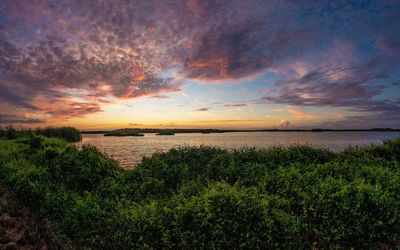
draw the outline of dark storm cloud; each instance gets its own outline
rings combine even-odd
[[[62,118],[78,116],[102,111],[100,104],[108,102],[107,97],[134,98],[145,96],[162,97],[169,92],[180,91],[182,79],[194,79],[207,82],[244,79],[268,71],[285,68],[292,61],[304,61],[315,66],[302,76],[287,74],[275,82],[276,95],[268,96],[260,101],[296,105],[345,107],[357,111],[372,111],[387,115],[393,113],[398,107],[398,102],[391,100],[375,100],[384,88],[380,81],[388,78],[398,66],[400,45],[398,10],[400,5],[398,1],[270,1],[254,0],[248,1],[234,0],[206,1],[198,0],[154,1],[126,1],[122,0],[102,1],[4,0],[0,6],[0,101],[13,105],[18,108]],[[337,39],[354,45],[355,55],[362,59],[346,58],[334,63],[325,58],[337,56],[327,54]],[[170,69],[174,74],[165,74]],[[58,111],[50,107],[51,102]]]

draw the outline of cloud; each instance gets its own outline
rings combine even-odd
[[[281,120],[278,125],[279,128],[282,129],[286,129],[290,126],[290,122],[286,120]]]
[[[241,103],[237,104],[227,104],[223,105],[226,107],[241,107],[246,106],[248,105],[244,103]]]
[[[300,75],[296,75],[292,78],[281,79],[274,81],[275,91],[259,100],[259,103],[270,103],[287,104],[295,106],[340,107],[342,107],[350,111],[363,112],[370,116],[384,116],[399,119],[400,115],[396,110],[400,110],[400,104],[399,100],[393,99],[387,99],[375,98],[383,93],[385,86],[377,83],[388,80],[391,73],[399,66],[400,46],[385,46],[385,50],[376,55],[365,60],[360,60],[353,56],[354,52],[352,46],[348,46],[344,43],[338,43],[325,55],[328,60]]]
[[[158,99],[166,99],[170,98],[170,96],[164,95],[155,95],[153,96],[149,96],[149,98]]]
[[[382,85],[374,85],[370,83],[372,80],[386,78],[385,72],[376,67],[379,62],[370,61],[361,65],[353,65],[349,66],[335,65],[328,66],[310,71],[302,77],[289,80],[280,80],[275,82],[278,95],[262,97],[261,103],[272,103],[287,104],[297,106],[309,106],[344,107],[351,111],[366,112],[376,112],[389,115],[399,116],[400,104],[399,100],[376,100],[375,97],[382,93],[383,89]]]
[[[350,116],[339,119],[328,121],[321,122],[321,123],[314,127],[330,128],[353,129],[384,128],[388,128],[399,129],[400,128],[398,120],[394,119],[387,119],[386,117],[378,116],[374,116],[370,117],[366,116],[361,116],[353,115],[355,116]]]
[[[380,82],[387,79],[397,69],[400,55],[400,39],[398,35],[400,3],[393,1],[386,1],[378,5],[372,1],[355,4],[349,1],[333,3],[322,1],[245,1],[237,0],[203,1],[198,0],[150,1],[60,1],[56,3],[49,0],[32,1],[14,0],[2,3],[0,15],[0,102],[46,117],[66,119],[103,111],[101,105],[120,99],[130,99],[142,97],[165,98],[167,93],[181,91],[182,81],[193,80],[210,83],[248,79],[267,72],[280,75],[275,82],[275,92],[263,98],[260,102],[307,106],[343,107],[359,112],[378,112],[392,116],[399,105],[395,100],[376,100],[385,88]],[[81,100],[81,109],[72,99],[78,96]],[[87,94],[76,94],[65,90],[73,90]],[[60,111],[48,107],[53,103]]]
[[[51,115],[55,117],[58,119],[65,120],[71,117],[82,117],[88,114],[94,113],[101,112],[103,111],[98,103],[94,102],[90,103],[91,102],[67,102],[69,103],[58,104],[60,103],[52,104],[52,107],[46,107],[46,113]]]
[[[305,112],[296,107],[288,107],[287,111],[294,117],[292,118],[301,119],[314,119],[318,117],[318,115],[314,114],[305,113]]]
[[[265,122],[268,120],[252,119],[225,119],[223,120],[207,120],[193,121],[193,123],[234,123],[253,122]]]
[[[194,111],[197,112],[205,112],[210,110],[210,108],[206,107],[204,108],[200,108]]]
[[[181,91],[176,79],[162,75],[165,70],[176,67],[181,75],[186,78],[195,79],[221,80],[242,78],[265,70],[282,51],[289,51],[281,40],[302,36],[302,25],[292,29],[280,19],[292,17],[288,12],[295,10],[295,5],[250,2],[244,5],[241,1],[222,1],[218,2],[188,1],[163,2],[155,1],[130,1],[96,2],[92,1],[59,3],[55,4],[50,1],[29,2],[17,0],[4,3],[6,22],[2,26],[0,61],[2,66],[0,84],[2,91],[0,98],[17,106],[32,109],[39,108],[30,104],[38,95],[56,99],[63,95],[59,90],[65,88],[84,89],[99,97],[112,96],[119,98],[134,98],[143,96],[160,95],[167,92]],[[285,9],[285,14],[276,12]]]
[[[35,124],[42,123],[43,121],[43,120],[32,118],[25,117],[17,115],[7,114],[0,114],[0,124]]]

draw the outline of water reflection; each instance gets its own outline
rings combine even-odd
[[[245,147],[266,148],[277,145],[284,146],[289,146],[295,144],[308,144],[313,146],[326,148],[335,151],[339,151],[349,146],[361,145],[379,144],[386,140],[400,137],[400,132],[323,132],[319,133],[305,132],[237,132],[233,133],[211,134],[177,134],[173,136],[158,136],[154,134],[147,134],[143,137],[106,137],[99,134],[83,135],[83,140],[77,145],[88,144],[94,145],[103,152],[109,155],[118,161],[122,167],[128,168],[132,168],[140,162],[143,156],[149,156],[156,152],[166,151],[172,148],[182,146],[191,146],[210,145],[228,149],[236,149]]]

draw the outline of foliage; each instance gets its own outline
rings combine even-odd
[[[0,127],[0,138],[3,137],[10,139],[29,137],[31,134],[42,135],[46,137],[51,137],[60,138],[65,140],[69,142],[77,142],[81,140],[81,136],[80,132],[76,128],[70,127],[54,127],[38,128],[35,130],[21,128],[16,130],[13,126],[9,125],[10,126]]]
[[[400,140],[387,141],[383,145],[358,148],[350,148],[340,153],[300,145],[288,148],[277,147],[265,150],[243,149],[232,152],[212,147],[187,147],[175,149],[145,158],[135,170],[123,170],[111,159],[103,155],[94,147],[86,146],[79,149],[60,140],[32,135],[18,140],[0,140],[0,182],[10,190],[37,216],[50,225],[56,241],[66,244],[73,242],[75,248],[111,249],[164,248],[262,249],[347,248],[363,249],[396,248],[400,241]]]
[[[136,132],[131,132],[115,131],[110,131],[112,132],[108,132],[104,133],[104,136],[144,136],[144,134]]]
[[[75,128],[71,127],[47,127],[45,128],[39,128],[35,130],[35,134],[42,135],[48,137],[54,137],[61,138],[69,142],[76,142],[81,140],[81,136],[79,131]]]

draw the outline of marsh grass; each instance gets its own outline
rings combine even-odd
[[[31,135],[32,134],[38,135],[42,135],[46,137],[53,137],[62,139],[68,142],[77,142],[81,140],[81,136],[80,132],[76,128],[70,127],[52,127],[38,128],[34,130],[21,128],[17,129],[10,125],[8,126],[0,127],[0,138],[3,137],[10,139],[23,138]]]
[[[400,241],[400,140],[387,141],[383,145],[348,149],[341,153],[299,145],[287,148],[279,147],[264,150],[248,149],[229,151],[212,147],[184,147],[146,157],[135,170],[121,170],[115,161],[103,155],[95,147],[83,146],[79,149],[60,140],[33,135],[15,140],[0,139],[0,181],[27,207],[40,219],[51,225],[54,241],[66,242],[76,248],[111,249],[175,248],[256,249],[353,248],[357,249],[396,248]]]

